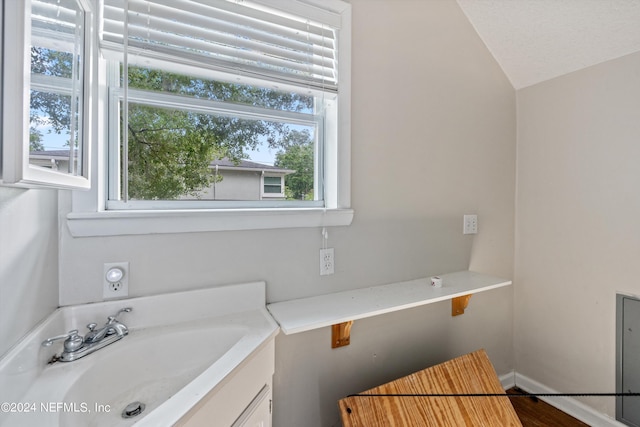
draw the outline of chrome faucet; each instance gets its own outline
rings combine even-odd
[[[120,337],[122,337],[128,334],[128,328],[123,324],[117,320],[118,315],[122,313],[127,313],[132,311],[132,308],[128,307],[120,310],[113,316],[109,316],[106,324],[100,329],[96,330],[97,323],[91,323],[86,326],[90,332],[85,336],[84,341],[86,343],[98,343],[106,337],[115,334]]]
[[[110,344],[119,340],[128,334],[128,327],[116,319],[122,313],[132,312],[132,308],[128,307],[120,310],[114,316],[109,316],[105,325],[96,331],[97,323],[91,323],[87,325],[89,331],[84,338],[78,334],[78,330],[71,330],[66,334],[50,338],[42,342],[42,346],[49,346],[54,342],[58,340],[64,339],[63,347],[63,351],[59,356],[53,357],[57,360],[65,362],[73,361],[92,353]]]

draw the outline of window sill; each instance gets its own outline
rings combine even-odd
[[[299,209],[236,209],[222,210],[126,211],[112,211],[81,213],[75,212],[67,214],[67,224],[72,236],[81,237],[158,234],[221,231],[334,226],[345,226],[351,224],[355,212],[351,209],[334,209],[303,208]]]

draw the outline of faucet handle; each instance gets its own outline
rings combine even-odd
[[[78,350],[82,346],[84,341],[82,336],[78,335],[78,331],[79,330],[75,329],[70,331],[66,334],[53,337],[49,338],[42,342],[42,346],[50,346],[53,342],[57,340],[64,339],[64,349],[69,352]]]
[[[108,324],[110,324],[114,323],[117,319],[118,316],[122,313],[127,313],[132,311],[133,309],[130,307],[120,309],[116,314],[112,315],[114,316],[109,316],[108,319]]]
[[[78,330],[73,330],[75,331],[70,331],[70,334],[63,344],[65,351],[72,352],[77,350],[82,347],[84,342],[84,338],[78,334]]]
[[[87,329],[89,329],[90,332],[93,332],[97,326],[97,323],[92,323],[94,322],[90,323],[86,325]]]
[[[52,345],[53,342],[62,339],[67,339],[72,336],[77,335],[78,331],[77,328],[76,330],[72,330],[65,334],[53,337],[47,339],[42,342],[42,346],[48,346]]]

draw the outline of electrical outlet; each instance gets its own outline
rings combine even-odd
[[[329,248],[325,249],[320,249],[320,275],[329,275],[334,274],[334,248]]]
[[[471,215],[464,215],[463,220],[463,234],[477,234],[478,232],[478,222],[477,215],[473,214]]]
[[[123,298],[128,297],[128,288],[129,282],[128,278],[129,274],[129,262],[118,262],[116,263],[105,263],[103,271],[103,298],[108,299]]]

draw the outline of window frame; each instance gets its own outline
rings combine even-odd
[[[93,80],[99,94],[93,101],[100,119],[95,121],[92,131],[96,136],[92,141],[95,154],[91,159],[91,165],[97,172],[92,178],[92,189],[87,192],[72,192],[71,197],[71,211],[67,215],[67,225],[72,236],[101,236],[264,229],[335,226],[349,225],[352,221],[354,213],[351,207],[350,159],[351,51],[351,5],[341,0],[303,0],[293,1],[271,0],[256,0],[255,2],[269,6],[288,10],[293,13],[336,14],[340,17],[338,60],[338,70],[340,77],[339,97],[327,103],[327,109],[336,109],[335,120],[330,120],[324,124],[324,130],[335,135],[324,147],[324,206],[298,207],[247,207],[240,205],[232,208],[168,209],[150,202],[144,209],[114,210],[107,209],[108,157],[107,130],[108,124],[104,119],[108,111],[108,73],[106,60],[98,57]],[[98,17],[94,17],[94,29],[99,27]],[[184,72],[188,74],[188,67],[183,67]],[[98,42],[94,39],[94,49]]]
[[[106,210],[169,209],[206,209],[251,208],[282,208],[287,206],[294,208],[324,207],[324,148],[324,144],[317,144],[314,166],[316,201],[278,201],[269,199],[284,197],[284,190],[276,195],[267,195],[262,188],[260,200],[240,200],[233,202],[202,200],[196,202],[187,200],[134,200],[122,201],[120,193],[120,140],[118,142],[120,105],[123,99],[123,89],[114,85],[120,80],[119,71],[119,63],[109,60],[108,87],[109,98],[107,123],[109,136],[108,145],[108,185]],[[202,99],[164,92],[153,92],[128,88],[128,103],[150,106],[165,107],[202,114],[223,115],[244,119],[279,122],[315,128],[316,140],[324,140],[323,126],[325,119],[324,115],[276,110],[260,107]],[[316,95],[316,103],[325,103],[316,109],[326,109],[327,101]]]
[[[2,0],[3,11],[2,24],[4,37],[2,51],[2,94],[3,104],[2,113],[1,176],[0,183],[4,185],[28,188],[52,188],[85,190],[91,188],[92,178],[90,161],[91,157],[92,98],[95,92],[89,78],[93,72],[94,42],[93,22],[95,14],[89,1],[83,0],[76,0],[84,14],[83,66],[82,97],[82,127],[80,135],[82,173],[77,175],[58,172],[52,169],[30,165],[30,149],[29,126],[30,107],[31,73],[30,56],[28,52],[31,45],[31,1],[18,2]],[[51,87],[43,87],[49,91],[66,95],[54,78],[36,76],[36,86],[47,84],[47,79],[53,83]]]

